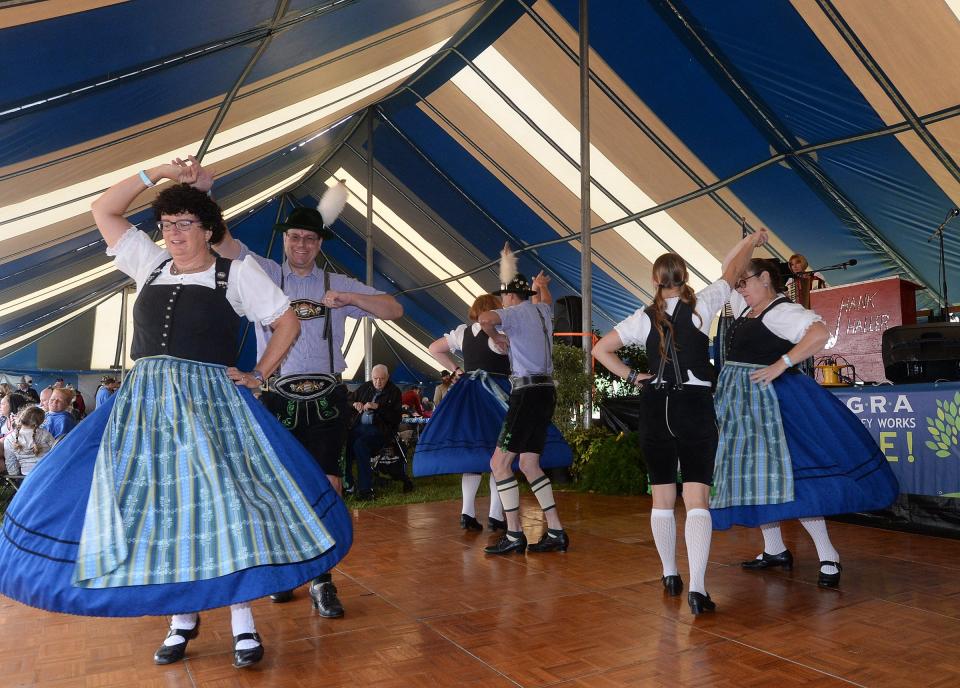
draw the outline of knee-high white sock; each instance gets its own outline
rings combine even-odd
[[[193,613],[188,614],[178,614],[171,617],[170,629],[190,630],[195,628],[199,614]],[[173,646],[185,642],[185,639],[180,636],[170,636],[162,643],[166,646]]]
[[[464,473],[461,480],[462,500],[462,506],[461,513],[475,518],[475,504],[476,494],[482,479],[482,475],[478,473]]]
[[[236,636],[245,633],[255,633],[256,631],[251,607],[249,603],[231,604],[231,622],[233,635]],[[235,649],[240,650],[253,649],[260,644],[254,640],[241,640],[236,644]]]
[[[787,549],[783,541],[779,522],[771,522],[760,526],[764,541],[764,552],[771,555],[775,555],[780,554]],[[762,558],[762,553],[756,558],[758,559]]]
[[[532,481],[530,484],[531,489],[542,509],[545,512],[555,508],[555,501],[552,490],[552,484],[549,478],[544,474]]]
[[[833,546],[828,534],[825,521],[823,517],[817,517],[813,518],[801,518],[800,521],[810,535],[814,542],[818,555],[820,561],[828,561],[839,562],[839,554]],[[824,574],[835,574],[839,570],[834,566],[825,566],[820,569]]]
[[[489,477],[490,495],[489,517],[499,521],[503,521],[505,517],[503,504],[502,504],[496,482],[492,472]]]
[[[512,476],[501,481],[496,481],[496,487],[505,512],[518,511],[520,499],[518,481]]]
[[[689,591],[707,594],[704,579],[709,556],[712,534],[712,520],[710,512],[706,509],[700,508],[695,508],[687,511],[685,525],[685,538],[690,574]]]
[[[661,509],[653,508],[651,512],[651,528],[656,546],[662,562],[664,576],[677,575],[676,556],[676,523],[673,509]]]

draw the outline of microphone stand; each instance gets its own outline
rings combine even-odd
[[[945,266],[944,235],[946,225],[955,217],[960,214],[960,210],[953,208],[948,213],[945,219],[927,239],[927,244],[935,237],[939,237],[939,263],[940,273],[942,277],[942,288],[943,306],[941,312],[941,321],[945,323],[950,323],[948,294],[947,289],[947,278]]]

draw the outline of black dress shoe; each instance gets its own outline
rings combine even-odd
[[[485,553],[502,555],[514,552],[518,554],[523,554],[527,547],[527,538],[522,534],[517,540],[510,540],[507,536],[503,534],[495,544],[485,548]]]
[[[775,555],[771,555],[763,552],[761,558],[745,561],[741,563],[741,567],[748,570],[759,570],[776,567],[781,567],[786,571],[792,570],[793,566],[793,556],[788,548],[781,553]]]
[[[710,598],[709,594],[704,595],[700,593],[692,591],[688,593],[688,603],[691,609],[691,613],[695,616],[707,611],[712,612],[716,610],[716,604]]]
[[[528,551],[537,553],[558,551],[562,552],[566,552],[569,546],[569,538],[566,532],[561,530],[559,535],[552,535],[549,531],[544,533],[538,542],[528,546]]]
[[[329,618],[339,618],[344,616],[344,609],[337,595],[337,589],[332,582],[328,581],[310,585],[310,595],[312,599],[312,605],[322,617]]]
[[[196,624],[193,629],[179,629],[171,628],[166,637],[179,636],[183,638],[184,642],[169,646],[163,644],[159,647],[154,656],[155,665],[165,665],[180,661],[184,657],[188,641],[197,637],[199,631],[200,619],[198,615]]]
[[[242,668],[250,666],[257,663],[262,660],[264,654],[264,650],[261,639],[258,633],[244,633],[234,636],[234,644],[236,649],[236,644],[243,640],[253,640],[261,644],[256,647],[242,650],[234,649],[234,657],[233,666],[237,668]]]
[[[290,601],[294,599],[294,594],[292,590],[287,590],[271,594],[270,597],[271,601],[275,603],[285,603]]]
[[[817,583],[819,587],[837,589],[839,585],[842,568],[839,562],[829,561],[820,561],[820,567],[829,566],[833,566],[837,568],[837,573],[831,574],[823,573],[821,570],[818,574],[818,581]]]
[[[671,575],[669,576],[663,576],[661,581],[665,591],[671,596],[677,596],[681,594],[683,589],[683,583],[681,577],[678,575]]]
[[[507,528],[507,524],[505,520],[499,520],[492,517],[488,517],[488,526],[491,531],[495,531],[500,530],[506,531]]]
[[[461,514],[460,521],[460,528],[466,530],[483,531],[483,526],[475,517],[465,514]]]

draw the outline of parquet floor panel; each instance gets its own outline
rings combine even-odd
[[[254,614],[267,651],[263,663],[247,671],[233,670],[229,611],[222,609],[204,612],[201,635],[190,643],[187,661],[166,667],[153,666],[152,655],[165,634],[165,619],[98,619],[49,614],[0,597],[0,688],[225,688],[343,686],[438,688],[465,686],[547,686],[560,688],[869,686],[955,688],[960,682],[960,541],[918,536],[831,522],[828,527],[845,567],[840,591],[817,588],[818,557],[809,536],[797,522],[783,523],[784,539],[797,558],[794,571],[746,572],[738,564],[762,551],[760,531],[740,528],[714,533],[706,584],[719,612],[692,618],[684,596],[667,598],[660,583],[661,568],[649,528],[650,498],[557,493],[558,506],[573,545],[565,554],[487,557],[481,549],[497,535],[459,530],[459,501],[354,511],[355,546],[333,575],[347,613],[343,619],[323,619],[312,609],[305,585],[287,605],[255,600]],[[523,495],[524,530],[532,542],[546,527],[531,495]],[[678,567],[687,585],[682,504],[678,509]],[[477,514],[486,514],[486,499],[480,499]]]

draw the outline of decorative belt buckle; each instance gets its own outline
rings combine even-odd
[[[309,401],[325,397],[335,389],[340,383],[336,376],[330,374],[318,373],[316,374],[293,374],[279,377],[271,384],[271,388],[282,397],[296,401]]]

